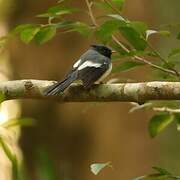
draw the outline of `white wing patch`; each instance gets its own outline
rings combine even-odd
[[[76,62],[73,66],[73,68],[77,68],[79,65],[81,61],[81,59],[80,59],[77,61]]]
[[[99,63],[94,63],[91,61],[85,61],[83,64],[78,67],[78,70],[81,70],[88,67],[95,67],[96,68],[101,67],[101,64]]]

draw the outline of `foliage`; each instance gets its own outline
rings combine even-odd
[[[125,71],[131,71],[145,65],[152,68],[151,79],[178,81],[180,78],[180,71],[179,73],[180,61],[177,59],[180,55],[180,48],[175,48],[169,49],[169,54],[165,57],[151,45],[150,40],[153,36],[162,36],[162,38],[167,38],[171,36],[171,32],[164,27],[164,29],[158,28],[155,29],[149,26],[144,22],[136,21],[132,21],[123,16],[122,13],[123,5],[125,0],[93,0],[95,1],[85,0],[88,9],[83,10],[70,6],[66,6],[66,0],[59,0],[55,6],[51,7],[42,14],[37,15],[37,18],[42,18],[46,20],[46,24],[27,24],[19,25],[10,32],[8,36],[0,38],[0,48],[3,48],[11,37],[19,37],[21,41],[27,44],[35,42],[40,45],[47,43],[54,38],[58,34],[62,34],[65,32],[75,32],[80,33],[84,38],[94,37],[97,42],[108,45],[117,53],[113,58],[113,73],[122,73]],[[133,112],[136,110],[147,108],[156,111],[160,108],[162,112],[153,116],[149,122],[148,128],[151,137],[155,137],[161,132],[170,124],[174,122],[177,124],[177,130],[180,130],[179,101],[173,101],[168,103],[149,102],[140,105],[136,105],[129,111]],[[66,19],[66,15],[76,13],[80,11],[85,12],[88,11],[91,23]],[[16,166],[16,156],[9,150],[8,146],[1,137],[0,142],[2,147],[7,156],[12,163],[12,166]],[[158,172],[147,177],[173,177],[172,174],[161,168],[155,167],[153,168]],[[109,166],[109,163],[98,163],[91,165],[91,170],[94,174],[98,174],[104,167]],[[99,17],[95,17],[92,8],[101,9],[103,13]],[[14,125],[22,125],[27,124],[23,121],[14,121]],[[176,40],[179,41],[180,37],[180,31],[176,36]],[[147,176],[143,176],[135,179],[143,179]],[[101,19],[101,23],[99,23],[98,19]],[[156,73],[156,77],[152,75]],[[124,37],[121,39],[118,37]],[[11,126],[13,124],[5,126]]]

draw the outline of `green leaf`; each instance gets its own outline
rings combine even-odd
[[[76,22],[72,24],[72,30],[75,31],[79,32],[80,34],[86,37],[88,37],[91,33],[91,29],[87,24],[80,22]]]
[[[175,57],[180,55],[180,48],[176,48],[178,49],[172,49],[168,56],[168,58],[170,58]]]
[[[40,28],[41,27],[35,26],[27,26],[27,27],[22,29],[20,32],[20,38],[23,42],[27,44],[31,42],[29,41],[32,41],[36,34],[39,32]]]
[[[91,164],[90,169],[91,167],[91,172],[95,175],[99,174],[99,173],[103,168],[107,167],[111,167],[111,163],[109,162],[105,163],[97,163]]]
[[[111,0],[116,7],[120,10],[122,10],[125,0]]]
[[[143,39],[142,35],[138,32],[132,27],[131,26],[130,24],[129,26],[121,27],[120,26],[120,31],[121,33],[128,41],[136,50],[145,50],[145,49],[147,46],[147,42]]]
[[[7,128],[9,128],[17,126],[34,126],[35,124],[35,123],[34,119],[30,118],[21,118],[19,119],[11,119],[6,122],[2,124],[2,127]]]
[[[74,21],[63,21],[53,24],[54,27],[59,28],[66,28],[64,29],[72,28],[72,27],[74,23]]]
[[[169,31],[165,30],[159,30],[158,33],[159,34],[163,36],[165,36],[169,37],[171,34]]]
[[[112,8],[106,3],[102,1],[103,2],[99,1],[95,2],[94,0],[93,4],[99,9],[105,10],[107,12],[112,12]]]
[[[151,35],[156,34],[158,34],[164,36],[170,36],[170,32],[168,31],[162,30],[156,31],[158,30],[147,30],[146,33],[146,41]]]
[[[37,33],[35,37],[35,41],[39,44],[43,44],[52,39],[56,34],[56,27],[52,26],[47,26],[49,27],[42,27],[38,33]]]
[[[155,170],[158,172],[162,175],[173,175],[165,169],[163,168],[154,166],[154,167],[151,168]]]
[[[123,21],[115,20],[108,20],[110,21],[106,21],[104,24],[103,23],[97,31],[96,34],[98,38],[99,39],[104,43],[106,43],[111,40],[112,34],[117,31],[118,31],[118,30],[121,25],[121,22]],[[123,22],[124,24],[124,21]]]
[[[124,25],[126,25],[127,21],[128,23],[129,21],[125,19],[125,18],[118,14],[110,14],[106,16],[120,21],[121,21],[122,25],[124,21]]]
[[[113,69],[113,72],[123,72],[131,70],[139,66],[141,66],[145,64],[143,63],[132,61],[126,61],[122,63],[118,66]]]
[[[19,25],[14,28],[11,32],[11,34],[18,34],[22,32],[23,30],[34,27],[34,25],[30,24],[21,24],[23,25]]]
[[[160,115],[156,115],[152,117],[149,123],[148,129],[149,129],[150,136],[153,137],[157,136],[160,132],[164,130],[169,124],[173,122],[174,118],[173,115],[167,114],[158,114]]]
[[[78,9],[69,7],[55,6],[50,8],[49,8],[46,13],[40,14],[36,16],[39,17],[55,17],[60,16],[66,14],[70,14],[74,12],[78,11]]]
[[[147,24],[144,23],[139,21],[134,21],[130,23],[130,26],[140,34],[144,35],[144,37],[148,28]]]
[[[143,50],[147,47],[147,43],[144,37],[142,36],[145,36],[145,33],[147,29],[147,25],[142,22],[137,22],[139,21],[132,22],[126,19],[125,19],[121,16],[117,14],[109,14],[111,15],[107,15],[107,16],[112,18],[118,20],[120,24],[119,29],[121,33],[132,46],[137,50]]]

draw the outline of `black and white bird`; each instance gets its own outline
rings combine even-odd
[[[71,70],[65,77],[62,81],[56,83],[45,90],[45,95],[55,95],[59,93],[64,91],[70,84],[76,80],[81,80],[83,84],[83,85],[86,89],[90,88],[93,84],[97,83],[101,83],[104,78],[111,72],[112,68],[111,57],[112,51],[108,47],[101,45],[91,45],[91,46],[80,58],[73,66]]]

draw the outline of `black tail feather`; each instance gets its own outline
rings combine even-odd
[[[67,76],[63,81],[58,82],[46,89],[44,93],[46,96],[51,95],[55,95],[59,93],[59,92],[63,92],[71,83],[77,79],[77,72],[73,72]]]

